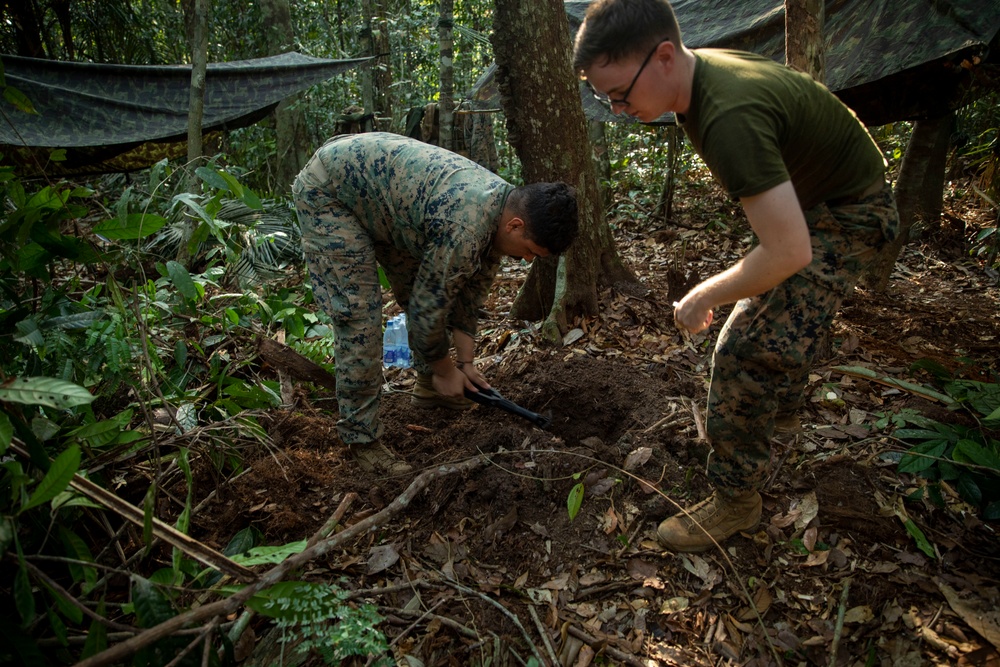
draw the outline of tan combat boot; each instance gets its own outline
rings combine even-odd
[[[707,499],[662,522],[657,529],[657,536],[662,545],[671,551],[693,553],[702,552],[712,548],[726,539],[739,532],[753,530],[759,524],[762,508],[762,501],[759,493],[753,492],[731,498],[727,498],[716,492]]]
[[[402,475],[412,471],[412,466],[405,462],[395,457],[391,451],[381,443],[376,442],[350,444],[349,448],[360,468],[367,472],[376,472],[395,475]]]
[[[774,422],[774,436],[779,437],[792,435],[796,435],[802,432],[801,420],[797,414],[788,415],[776,416]]]
[[[440,394],[433,387],[431,375],[418,374],[416,382],[411,392],[411,403],[415,406],[421,408],[427,408],[440,407],[455,410],[466,410],[475,406],[472,401],[464,397],[448,397]]]

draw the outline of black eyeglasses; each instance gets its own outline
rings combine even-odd
[[[610,111],[614,114],[613,105],[627,106],[630,93],[642,72],[663,41],[669,41],[667,38],[659,41],[648,54],[643,61],[629,85],[620,99],[616,99],[599,92],[591,85],[589,81],[585,80],[587,86],[590,90],[594,98]]]

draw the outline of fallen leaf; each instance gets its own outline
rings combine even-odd
[[[565,572],[547,582],[542,584],[540,588],[555,590],[566,590],[568,587],[568,581],[570,576],[570,572]]]
[[[369,552],[369,557],[367,562],[368,574],[375,574],[384,571],[396,563],[400,558],[399,554],[394,545],[389,544],[373,547]]]
[[[628,454],[623,465],[624,470],[631,471],[645,464],[650,458],[652,454],[652,449],[648,447],[639,447]]]
[[[968,599],[963,598],[952,588],[940,580],[934,580],[938,587],[944,595],[950,607],[974,630],[995,647],[1000,649],[1000,610],[991,607],[980,598],[972,593],[968,593]]]
[[[864,623],[873,619],[874,615],[870,606],[866,605],[861,605],[847,610],[844,616],[844,623]]]
[[[686,609],[690,603],[689,599],[685,597],[673,597],[664,601],[660,609],[660,613],[665,614],[674,613]]]
[[[802,530],[817,516],[819,509],[818,501],[814,491],[809,491],[799,502],[797,507],[802,513],[795,522],[795,526],[796,530]]]

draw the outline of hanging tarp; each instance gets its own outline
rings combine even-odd
[[[163,158],[186,155],[191,66],[136,66],[66,62],[1,55],[7,85],[17,89],[30,100],[38,114],[26,114],[3,101],[4,118],[0,119],[0,145],[5,162],[21,163],[26,173],[58,174],[132,170],[145,167]],[[276,56],[207,65],[203,128],[206,133],[246,126],[266,116],[281,100],[368,61],[370,59],[328,60],[290,52]],[[53,149],[66,149],[65,161],[48,162]]]
[[[825,7],[825,83],[869,124],[878,125],[893,121],[937,116],[967,103],[966,95],[974,93],[974,73],[988,61],[1000,64],[1000,57],[989,48],[999,49],[1000,0],[827,0]],[[753,52],[783,63],[784,59],[784,5],[782,0],[676,0],[673,4],[685,44],[691,48],[729,48]],[[493,74],[495,64],[476,84],[468,96],[480,107],[500,106]],[[581,97],[587,116],[595,120],[622,120],[610,114],[581,86]],[[571,0],[564,3],[571,33],[576,34],[590,1]]]

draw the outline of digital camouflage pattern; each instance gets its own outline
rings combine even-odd
[[[337,428],[347,444],[370,442],[382,435],[378,406],[381,383],[381,291],[375,262],[382,266],[398,302],[407,312],[409,340],[417,372],[430,373],[428,365],[447,356],[451,346],[449,330],[454,328],[475,336],[478,316],[502,259],[492,246],[506,199],[514,186],[471,161],[449,151],[394,134],[366,133],[333,138],[317,151],[295,181],[293,192],[316,303],[334,320],[338,404],[342,416]]]
[[[810,265],[765,294],[739,301],[721,330],[715,348],[708,403],[707,429],[714,451],[708,467],[710,479],[720,492],[729,496],[761,489],[769,472],[770,448],[775,416],[791,415],[804,403],[804,387],[820,341],[829,327],[844,298],[850,293],[863,269],[897,236],[899,222],[891,188],[887,185],[870,197],[832,207],[822,204],[804,212],[812,237],[813,260]]]

